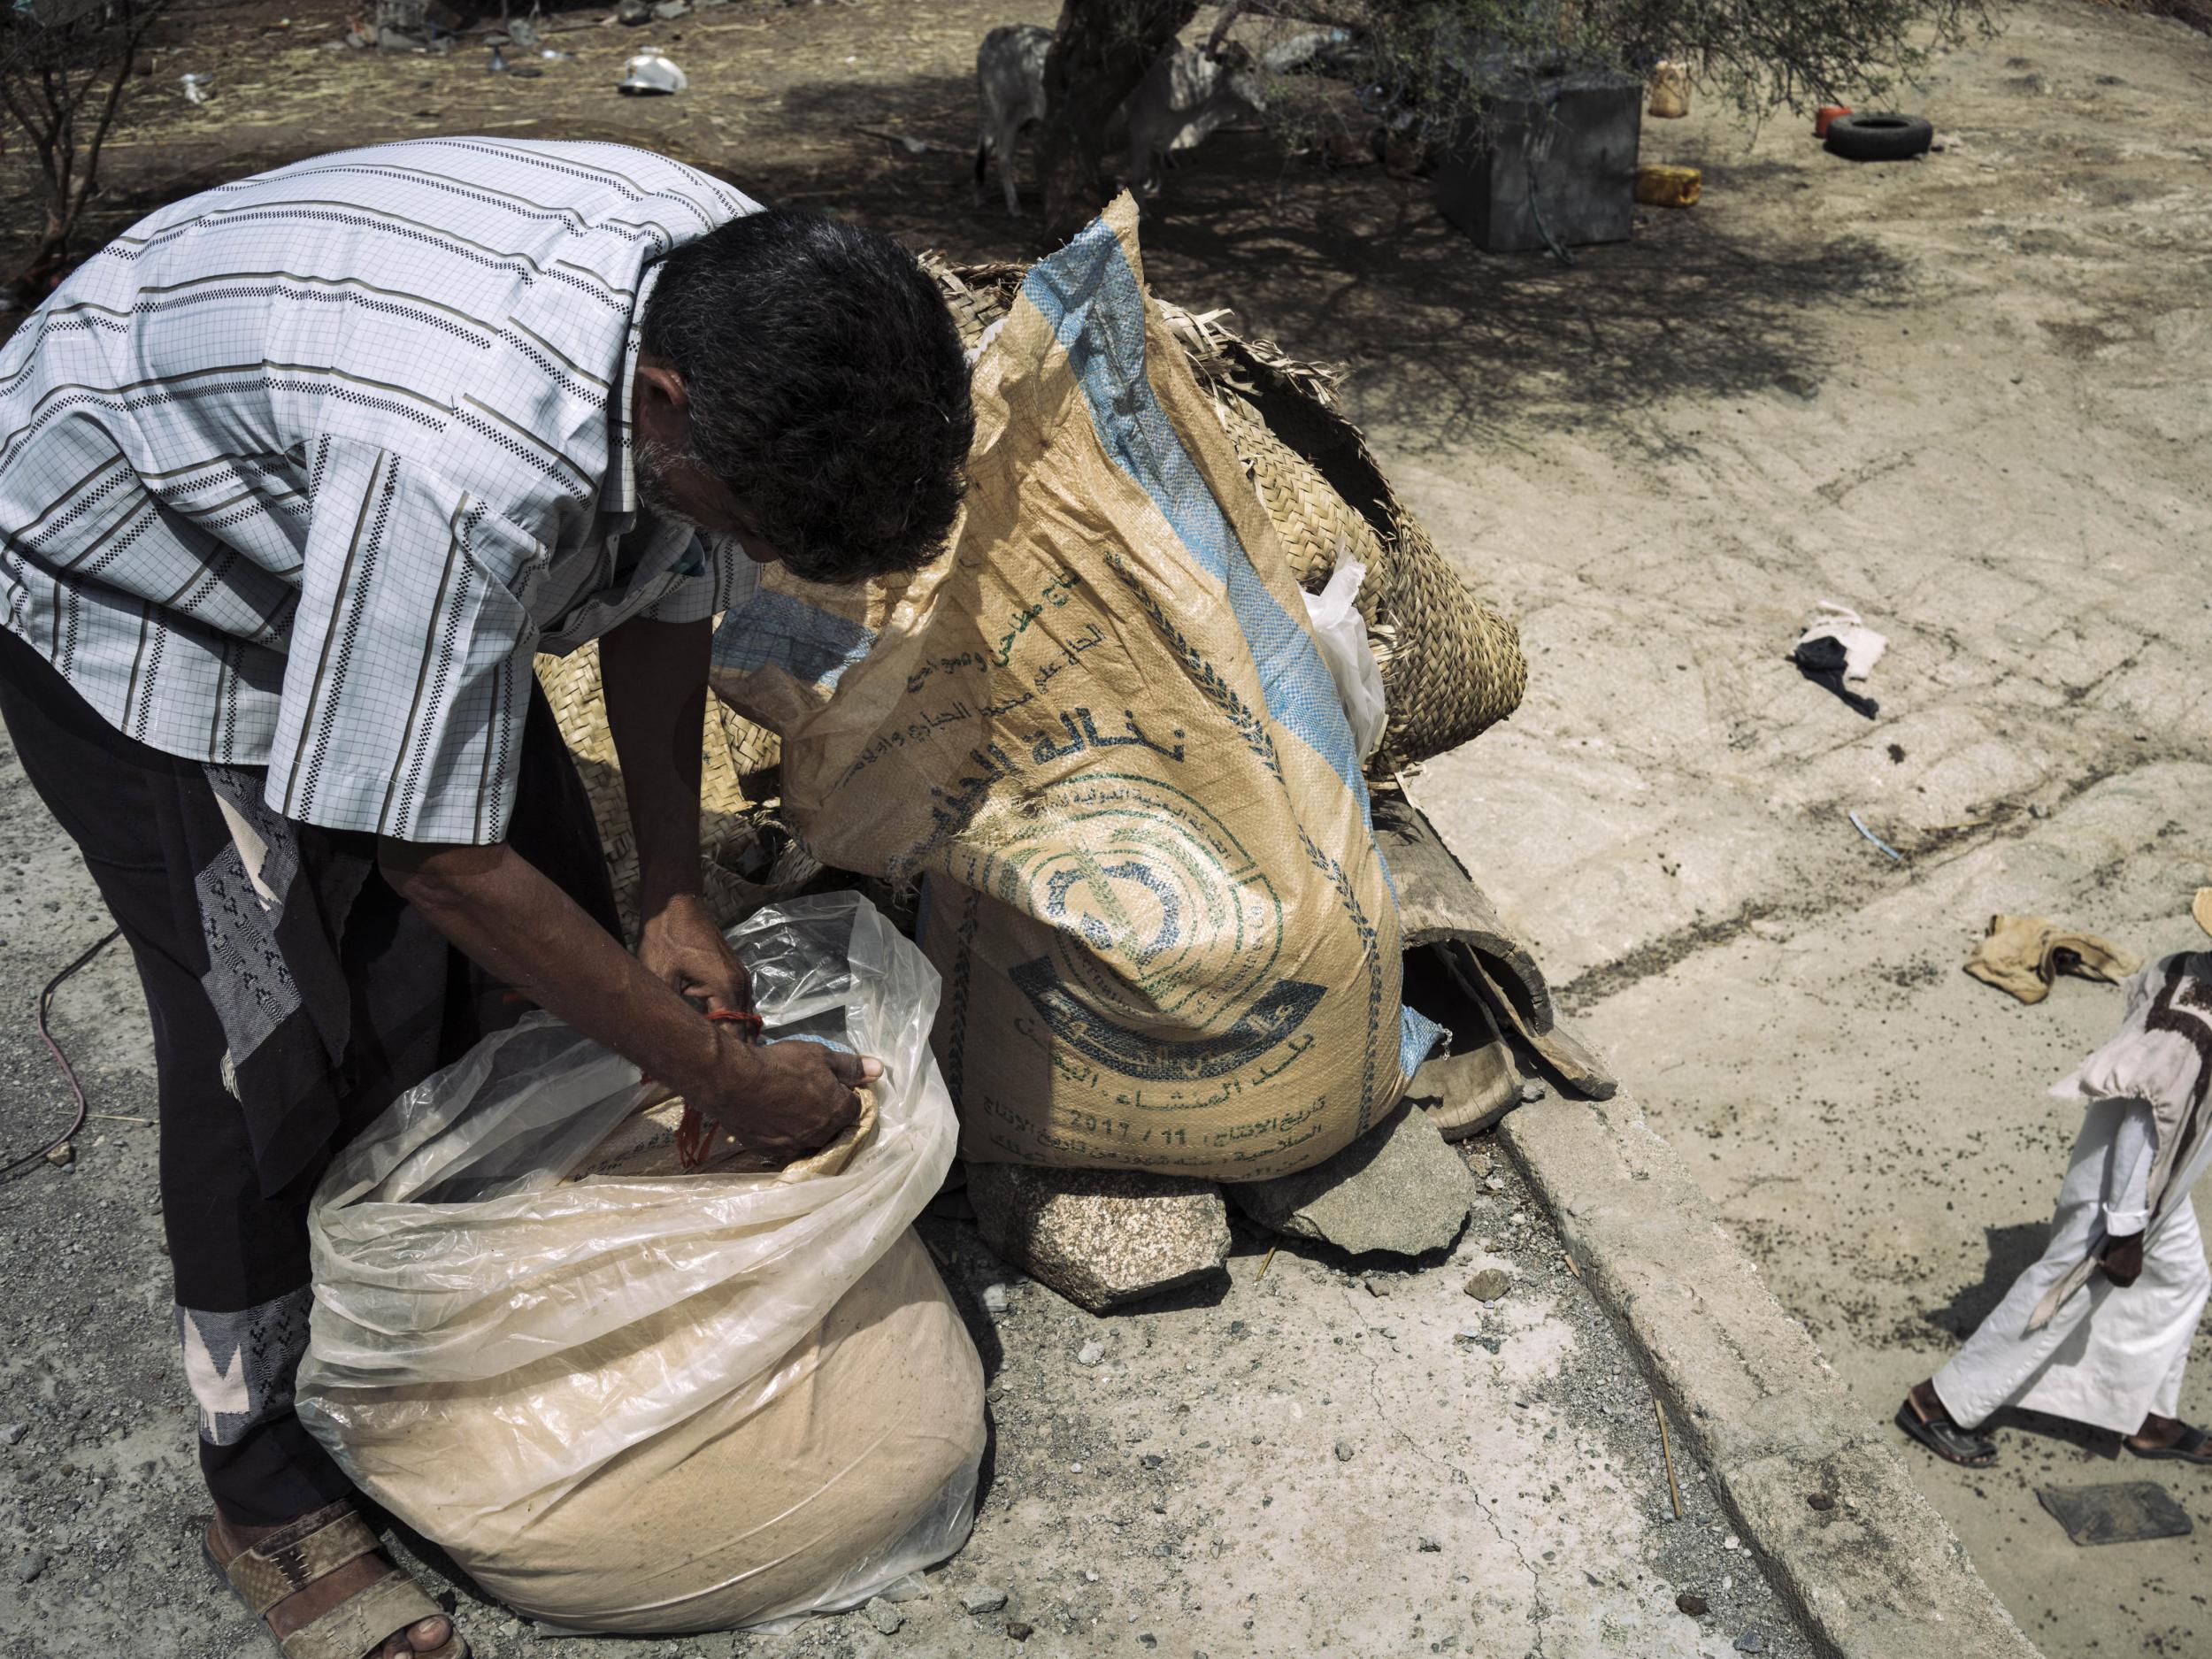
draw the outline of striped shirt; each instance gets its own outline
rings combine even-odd
[[[565,652],[635,616],[673,622],[705,618],[750,595],[755,568],[736,542],[657,521],[636,497],[626,428],[642,310],[664,254],[756,204],[694,169],[619,145],[449,139],[402,142],[321,157],[204,193],[146,219],[80,268],[0,350],[0,597],[7,626],[38,649],[102,716],[129,736],[177,757],[267,769],[267,804],[294,820],[417,841],[491,842],[507,828],[534,651]]]

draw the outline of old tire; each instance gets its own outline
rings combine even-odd
[[[1860,161],[1904,160],[1917,157],[1929,150],[1934,134],[1931,121],[1920,117],[1890,113],[1839,115],[1830,122],[1825,141],[1827,150],[1847,159]]]

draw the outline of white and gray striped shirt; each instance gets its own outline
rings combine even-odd
[[[619,145],[450,139],[401,142],[319,157],[202,194],[149,217],[81,268],[0,349],[0,592],[8,627],[32,644],[119,730],[173,756],[268,768],[268,805],[296,820],[419,841],[490,841],[505,833],[534,651],[565,651],[636,615],[678,622],[708,616],[749,595],[755,568],[736,544],[659,523],[637,503],[626,432],[640,321],[660,257],[756,204],[693,168]]]

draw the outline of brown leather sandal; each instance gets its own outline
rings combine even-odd
[[[204,1554],[259,1621],[277,1604],[356,1559],[382,1548],[381,1541],[349,1502],[343,1500],[299,1518],[257,1541],[227,1563],[218,1560],[204,1536]],[[426,1618],[449,1617],[405,1573],[396,1568],[280,1641],[287,1659],[364,1659],[394,1635]],[[457,1630],[445,1644],[414,1659],[467,1659],[468,1645]]]

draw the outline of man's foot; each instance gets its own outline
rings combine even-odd
[[[1953,1421],[1930,1381],[1923,1381],[1909,1390],[1895,1417],[1896,1424],[1909,1436],[1945,1460],[1967,1467],[1986,1467],[1995,1461],[1995,1447],[1988,1440],[1962,1428]]]
[[[370,1589],[396,1571],[393,1565],[380,1549],[342,1563],[266,1609],[264,1621],[279,1642]],[[442,1614],[419,1619],[378,1640],[369,1636],[358,1654],[376,1659],[414,1659],[415,1655],[442,1654],[455,1640],[452,1621]],[[208,1525],[205,1540],[209,1552],[219,1565],[227,1565],[253,1547],[288,1529],[272,1526],[252,1527],[232,1524],[219,1514]],[[455,1654],[466,1651],[456,1645]]]
[[[2154,1414],[2148,1414],[2136,1434],[2124,1438],[2128,1449],[2139,1457],[2187,1462],[2200,1464],[2212,1464],[2212,1436],[2177,1419]]]

